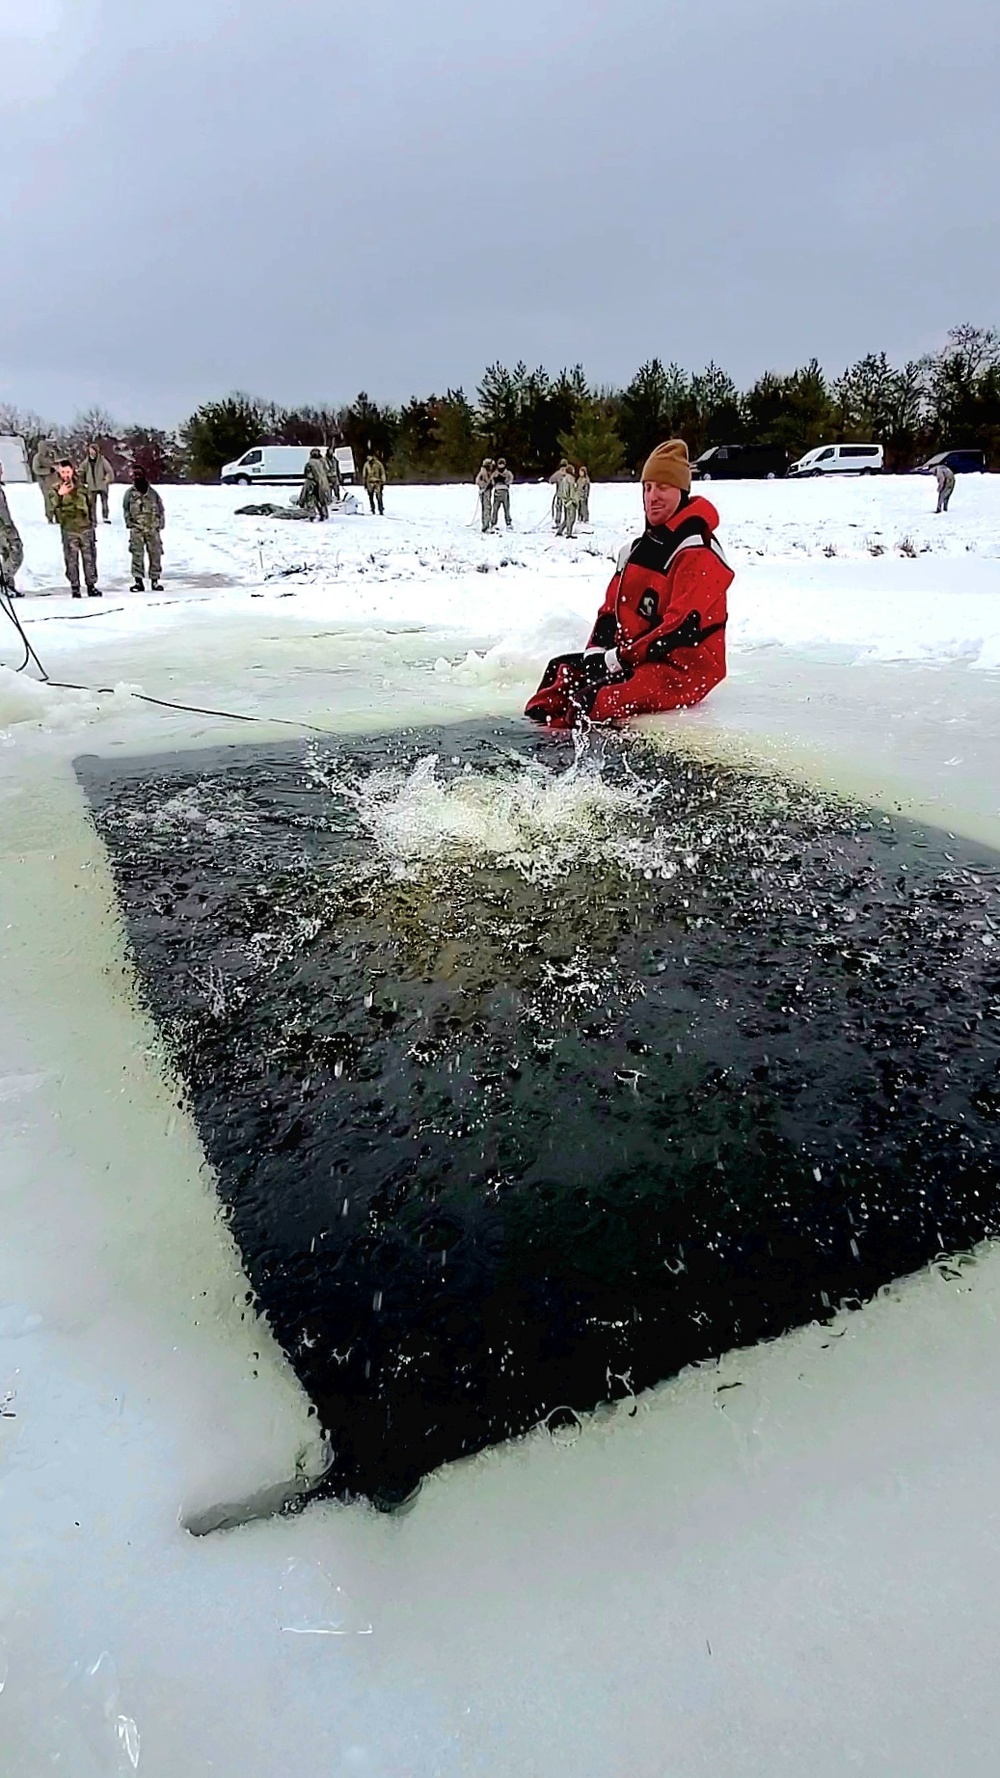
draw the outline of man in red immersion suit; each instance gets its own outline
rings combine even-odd
[[[531,719],[554,728],[569,728],[584,720],[611,721],[698,704],[725,676],[726,594],[734,576],[715,537],[719,514],[708,501],[690,494],[691,474],[686,443],[673,439],[657,447],[647,461],[642,474],[646,530],[634,544],[623,549],[585,651],[552,659],[525,712]]]

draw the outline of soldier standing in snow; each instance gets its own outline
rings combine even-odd
[[[0,465],[0,569],[5,589],[12,597],[21,597],[15,586],[15,577],[23,562],[23,547],[20,535],[11,516],[3,481],[2,465]]]
[[[575,473],[570,465],[564,464],[556,488],[556,494],[559,510],[559,518],[555,534],[569,538],[573,537],[578,505],[578,485]]]
[[[132,591],[144,592],[145,558],[147,554],[152,591],[161,591],[162,551],[161,535],[165,525],[165,512],[160,494],[150,486],[146,473],[137,468],[133,474],[133,485],[125,494],[123,505],[123,517],[128,530],[133,580]]]
[[[55,437],[50,434],[48,438],[40,441],[33,455],[31,465],[32,474],[42,489],[46,519],[51,523],[55,523],[54,508],[54,498],[58,484],[58,466],[60,458],[59,448]]]
[[[493,458],[485,458],[477,475],[475,484],[479,495],[481,514],[481,528],[484,533],[490,530],[492,525],[492,489],[495,466]]]
[[[552,517],[554,526],[558,534],[561,527],[563,515],[561,494],[560,490],[565,476],[570,466],[564,457],[560,462],[558,467],[548,479],[555,489],[552,504]]]
[[[331,497],[334,502],[339,504],[342,497],[340,467],[337,459],[335,447],[331,445],[326,449],[325,466],[330,488]]]
[[[498,529],[500,511],[504,513],[507,530],[512,527],[510,504],[510,490],[513,480],[513,474],[507,466],[505,458],[500,458],[497,462],[493,479],[491,517],[491,529]]]
[[[386,469],[380,458],[371,449],[362,470],[362,480],[369,498],[371,514],[375,514],[376,506],[380,515],[384,514],[383,494],[387,479]]]
[[[109,508],[109,489],[114,480],[113,466],[96,442],[91,442],[78,471],[79,479],[90,503],[92,522],[96,523],[97,503],[101,502],[103,522],[110,523]]]
[[[947,512],[950,500],[956,484],[955,474],[947,464],[941,463],[936,468],[935,473],[938,491],[937,513]]]
[[[299,503],[302,509],[322,522],[328,518],[331,492],[326,468],[320,449],[316,447],[311,450],[305,466],[303,484]]]
[[[51,501],[53,517],[61,529],[65,570],[74,598],[81,598],[80,569],[81,561],[88,597],[101,597],[97,582],[96,540],[89,502],[85,491],[79,484],[75,468],[67,459],[58,465],[57,484]]]
[[[589,473],[585,465],[580,465],[577,472],[578,517],[581,524],[589,524],[589,503],[591,484]]]

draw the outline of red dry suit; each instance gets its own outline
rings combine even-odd
[[[734,576],[714,535],[719,515],[709,502],[698,496],[687,500],[665,526],[650,527],[630,546],[623,548],[585,652],[558,657],[550,662],[539,688],[526,707],[527,716],[550,727],[569,728],[587,717],[594,721],[606,721],[689,706],[701,701],[725,676],[726,595]]]

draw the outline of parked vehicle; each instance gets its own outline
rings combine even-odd
[[[0,435],[0,462],[3,472],[3,478],[7,483],[30,482],[32,478],[25,442],[19,435]]]
[[[956,474],[965,473],[987,473],[987,461],[985,452],[977,449],[955,449],[938,453],[917,468],[917,473],[932,474],[939,466],[946,466]]]
[[[762,479],[773,479],[784,476],[788,471],[789,453],[784,449],[768,445],[748,444],[714,446],[704,451],[692,464],[692,476],[700,480],[753,478]]]
[[[246,451],[242,457],[223,466],[219,478],[223,484],[248,486],[253,484],[272,485],[302,483],[306,465],[312,446],[259,445]],[[346,447],[335,447],[333,454],[336,458],[342,483],[354,483],[358,476],[352,448]]]
[[[807,477],[833,473],[846,474],[871,474],[883,472],[884,464],[884,450],[881,445],[852,443],[816,447],[790,466],[788,474],[793,477]]]

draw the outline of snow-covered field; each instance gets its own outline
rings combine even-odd
[[[22,651],[9,625],[0,636],[0,1102],[0,1741],[4,1778],[142,1772],[157,1778],[267,1778],[355,1772],[392,1778],[655,1778],[993,1774],[1000,1721],[991,1654],[1000,1630],[999,1452],[995,1384],[1000,1265],[994,1254],[909,1281],[832,1331],[809,1330],[678,1379],[560,1444],[543,1434],[436,1475],[401,1519],[333,1505],[196,1539],[183,1526],[221,1503],[245,1501],[320,1463],[314,1424],[281,1355],[245,1309],[239,1261],[218,1217],[195,1131],[136,1002],[108,872],[69,764],[79,752],[138,751],[517,712],[549,653],[581,643],[621,542],[638,529],[636,489],[595,489],[593,529],[569,544],[550,536],[545,488],[515,488],[513,534],[481,538],[473,489],[389,489],[385,519],[346,515],[323,528],[233,517],[246,490],[167,489],[166,592],[132,596],[121,520],[98,531],[104,602],[72,603],[35,489],[10,490],[27,553],[18,612],[51,677],[91,689],[59,690],[14,673]],[[684,745],[775,760],[986,839],[1000,841],[1000,479],[960,478],[950,515],[935,517],[933,482],[912,476],[859,482],[712,485],[734,567],[729,679],[705,706],[668,725]],[[142,703],[133,693],[259,718],[256,725]]]

